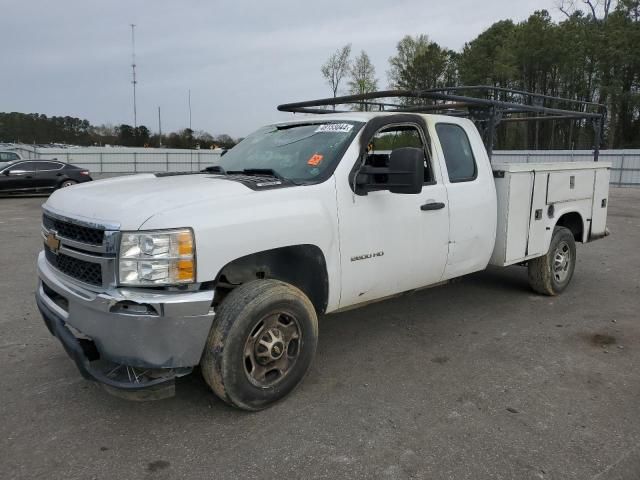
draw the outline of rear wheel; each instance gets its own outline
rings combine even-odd
[[[546,255],[531,260],[528,264],[528,272],[529,282],[532,289],[539,293],[552,296],[560,293],[567,287],[571,280],[574,272],[576,260],[576,248],[573,233],[568,229],[564,227],[556,227],[551,240],[549,250]]]
[[[72,186],[78,183],[78,182],[74,180],[69,179],[64,181],[60,184],[60,188],[64,188]]]
[[[237,287],[227,296],[218,309],[201,362],[201,371],[206,382],[219,397],[228,403],[239,408],[253,411],[263,409],[290,393],[304,377],[315,354],[318,335],[317,317],[313,306],[304,293],[292,285],[277,280],[257,280]]]

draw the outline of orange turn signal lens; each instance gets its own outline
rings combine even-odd
[[[177,280],[180,282],[191,281],[195,281],[194,272],[194,262],[192,258],[187,260],[179,260],[177,263]]]
[[[193,238],[191,232],[187,231],[183,231],[178,234],[178,254],[181,256],[193,256]]]

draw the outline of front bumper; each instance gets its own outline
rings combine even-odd
[[[191,371],[191,367],[199,363],[214,316],[212,307],[213,291],[183,292],[173,292],[133,289],[114,289],[104,292],[96,293],[77,284],[52,268],[42,252],[38,258],[39,285],[36,294],[36,301],[48,328],[62,343],[67,352],[75,362],[84,377],[121,389],[137,389],[159,385]],[[142,369],[146,372],[153,371],[151,376],[138,377]]]

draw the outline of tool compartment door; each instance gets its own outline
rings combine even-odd
[[[549,177],[547,193],[547,204],[592,198],[594,179],[594,170],[570,170],[568,171],[553,171],[549,173]]]
[[[534,182],[529,223],[529,234],[526,255],[545,255],[546,249],[547,228],[550,222],[548,215],[548,207],[545,200],[547,196],[547,187],[549,174],[545,172],[534,172]]]
[[[532,191],[534,183],[534,172],[505,172],[504,178],[496,178],[497,206],[498,213],[495,245],[490,264],[504,266],[525,257],[527,248],[528,234],[530,218]]]
[[[609,181],[610,172],[608,168],[596,169],[595,177],[594,192],[592,211],[592,219],[591,224],[590,239],[596,239],[605,235],[608,205]]]

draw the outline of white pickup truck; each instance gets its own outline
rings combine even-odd
[[[610,165],[603,163],[492,165],[476,127],[470,120],[449,116],[407,113],[350,113],[309,116],[262,128],[222,156],[219,165],[197,174],[145,174],[98,181],[55,192],[44,205],[42,232],[45,247],[38,259],[37,303],[51,332],[58,337],[85,377],[100,382],[114,392],[166,396],[173,392],[175,378],[187,374],[198,364],[207,383],[222,400],[245,410],[259,410],[286,395],[301,381],[314,357],[318,338],[318,317],[483,270],[489,265],[527,265],[532,289],[553,296],[567,288],[576,266],[576,244],[605,236]]]

